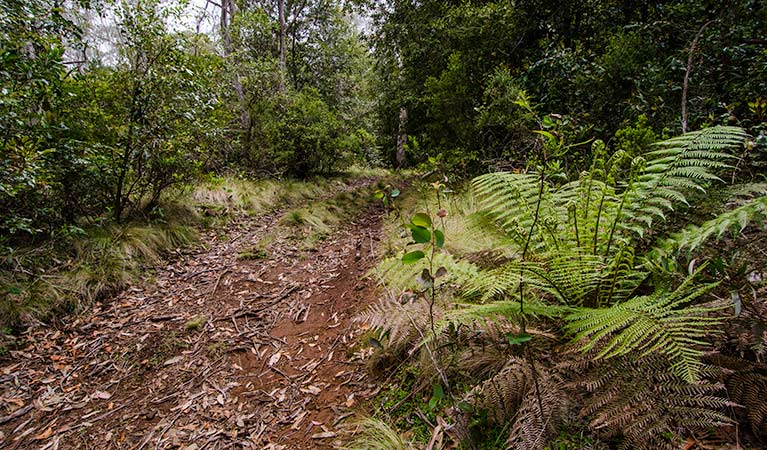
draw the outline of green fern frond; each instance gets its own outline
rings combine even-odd
[[[685,193],[691,190],[704,190],[707,182],[720,180],[715,171],[730,166],[725,162],[734,158],[728,151],[743,144],[748,136],[742,128],[719,126],[689,133],[655,144],[658,149],[643,155],[646,160],[645,168],[631,188],[630,199],[625,212],[627,221],[644,222],[650,227],[653,217],[658,216],[656,199],[663,198],[676,204],[687,204]],[[663,209],[670,209],[670,205],[665,204]]]
[[[443,320],[438,322],[439,330],[443,330],[451,326],[457,327],[460,325],[466,325],[489,317],[498,316],[508,318],[520,318],[521,311],[519,302],[507,300],[505,301],[495,301],[484,304],[462,303],[454,303],[455,308],[446,312]],[[551,318],[560,317],[573,309],[562,306],[552,306],[533,299],[526,299],[524,305],[524,315],[531,317],[547,317]]]
[[[693,307],[687,306],[694,300],[714,288],[716,283],[691,288],[687,282],[673,292],[659,291],[651,295],[636,297],[608,308],[595,309],[580,308],[568,316],[566,329],[575,336],[575,340],[588,339],[582,350],[587,351],[599,345],[600,349],[595,358],[610,358],[636,352],[640,355],[661,354],[666,356],[679,376],[689,381],[697,380],[701,365],[700,358],[703,352],[698,348],[707,344],[703,338],[709,335],[715,326],[721,324],[721,319],[710,314],[725,307]]]
[[[504,299],[518,295],[520,282],[524,284],[524,289],[528,296],[549,299],[551,303],[574,306],[586,303],[596,298],[595,293],[608,275],[605,270],[621,279],[615,279],[616,286],[620,285],[623,289],[615,289],[615,294],[624,293],[628,275],[622,272],[616,273],[612,270],[612,265],[600,256],[562,252],[535,255],[535,260],[525,261],[501,259],[493,268],[484,268],[461,261],[454,264],[448,262],[445,266],[450,274],[450,281],[458,286],[462,297],[482,303]],[[618,267],[624,268],[625,264]]]
[[[475,192],[480,200],[481,205],[485,212],[513,239],[520,245],[526,240],[528,230],[532,227],[534,216],[540,193],[543,204],[541,209],[545,211],[551,210],[556,207],[551,201],[551,197],[548,186],[544,183],[542,192],[539,176],[534,174],[519,174],[503,172],[496,172],[480,176],[474,179],[472,183]],[[539,233],[536,238],[540,237]]]
[[[661,242],[657,251],[667,254],[677,250],[687,249],[693,251],[701,246],[710,239],[720,239],[725,233],[734,231],[742,232],[750,223],[767,221],[767,195],[750,201],[730,211],[724,213],[698,226],[693,225],[686,228],[665,241]]]

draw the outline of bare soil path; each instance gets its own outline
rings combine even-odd
[[[267,259],[238,260],[238,252],[251,247],[277,226],[279,214],[242,219],[204,237],[208,248],[175,252],[167,266],[146,273],[143,281],[58,327],[33,329],[24,337],[27,345],[0,361],[0,448],[82,449],[182,449],[265,448],[280,449],[331,448],[338,437],[338,424],[377,391],[366,378],[358,336],[365,331],[353,318],[375,300],[374,283],[361,277],[376,262],[375,250],[383,211],[372,206],[313,250],[300,250],[291,239],[283,237],[271,244]]]

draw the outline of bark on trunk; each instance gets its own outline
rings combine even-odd
[[[234,90],[240,105],[240,119],[242,132],[244,141],[242,147],[249,150],[251,137],[251,118],[248,110],[246,97],[239,73],[236,70],[232,81]],[[231,22],[231,18],[237,11],[237,7],[234,0],[221,0],[221,9],[220,26],[224,49],[225,56],[230,56],[233,52],[233,47],[229,27]]]
[[[399,115],[399,125],[396,156],[396,167],[400,168],[404,167],[406,157],[405,150],[405,146],[407,145],[408,137],[406,128],[408,117],[408,113],[406,107],[401,107]]]
[[[280,72],[280,89],[284,90],[285,86],[284,86],[286,74],[286,30],[285,7],[285,0],[278,0],[279,31],[279,48]]]

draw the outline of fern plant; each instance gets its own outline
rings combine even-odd
[[[743,143],[747,135],[741,128],[715,127],[660,142],[647,154],[631,159],[621,151],[609,155],[602,141],[592,145],[593,163],[578,179],[559,185],[544,173],[491,173],[476,178],[471,185],[481,208],[475,215],[481,231],[492,225],[506,237],[494,248],[468,254],[438,253],[428,265],[445,267],[447,274],[441,284],[451,287],[455,299],[444,307],[429,339],[454,339],[439,345],[473,347],[460,340],[467,330],[490,330],[489,325],[502,319],[518,325],[517,330],[506,334],[510,344],[523,344],[518,352],[493,346],[482,367],[472,366],[471,373],[488,379],[478,384],[464,399],[474,409],[490,410],[490,420],[510,425],[509,448],[540,448],[567,412],[567,395],[563,393],[561,375],[548,364],[536,360],[527,341],[538,338],[526,332],[526,321],[537,319],[560,325],[585,356],[577,359],[581,367],[615,379],[615,385],[607,378],[584,387],[592,393],[583,412],[595,430],[607,429],[610,436],[623,435],[628,447],[651,448],[675,445],[662,435],[678,436],[679,427],[696,428],[729,422],[722,410],[731,404],[716,395],[723,386],[709,382],[711,369],[700,361],[714,331],[721,327],[723,303],[704,303],[704,299],[718,284],[702,282],[698,272],[683,278],[654,270],[652,260],[658,253],[647,252],[659,223],[680,208],[688,207],[692,192],[705,192],[733,159],[731,150]],[[394,259],[383,262],[377,271],[385,285],[396,287],[400,293],[419,288],[411,280],[427,266],[423,260],[406,267]],[[701,238],[745,222],[743,209],[701,227]],[[749,220],[761,217],[765,210],[760,200],[746,207]],[[676,247],[697,245],[699,238],[687,238]],[[509,359],[505,367],[496,362],[505,355]]]
[[[668,357],[680,376],[689,381],[696,380],[702,338],[718,320],[707,316],[718,308],[688,306],[714,286],[697,286],[692,276],[674,291],[666,283],[641,286],[649,274],[642,266],[634,251],[655,221],[664,219],[668,212],[686,203],[691,190],[704,190],[710,182],[719,180],[716,171],[726,167],[732,156],[725,151],[745,141],[746,135],[741,128],[715,127],[691,133],[656,144],[655,150],[629,162],[621,151],[607,157],[604,144],[596,141],[592,147],[594,159],[591,169],[578,180],[558,187],[546,182],[541,175],[497,173],[480,176],[473,183],[488,215],[526,251],[529,244],[533,254],[524,261],[515,260],[494,269],[478,269],[472,280],[466,282],[468,293],[482,292],[481,301],[519,296],[520,302],[535,298],[576,309],[563,316],[570,324],[566,327],[577,339],[588,338],[587,349],[606,338],[606,350],[597,354],[599,358],[636,353],[640,355],[659,353]],[[472,307],[479,312],[485,307],[479,305]],[[623,174],[626,181],[618,182]]]
[[[556,373],[547,369],[533,367],[523,358],[511,357],[501,371],[479,384],[467,394],[452,412],[458,428],[464,440],[468,440],[471,417],[477,414],[481,414],[487,417],[490,423],[499,425],[510,423],[510,431],[505,448],[512,449],[529,450],[544,449],[566,418],[569,408],[569,398],[564,389],[564,384]]]

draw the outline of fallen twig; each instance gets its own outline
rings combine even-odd
[[[0,418],[0,424],[3,424],[22,416],[34,408],[34,405],[32,403],[28,404],[28,405],[18,409],[12,413],[4,417]]]

